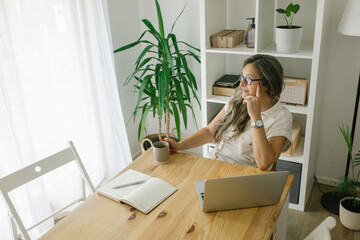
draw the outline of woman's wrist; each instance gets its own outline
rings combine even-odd
[[[181,141],[182,149],[183,150],[187,150],[191,148],[191,145],[189,140],[185,139]]]
[[[257,115],[255,115],[251,117],[250,117],[252,122],[255,122],[257,120],[262,120],[261,114]]]

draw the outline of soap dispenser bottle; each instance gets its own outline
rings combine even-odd
[[[255,42],[255,22],[254,24],[255,19],[254,17],[252,18],[247,18],[247,20],[252,20],[252,23],[250,25],[250,29],[248,29],[246,43],[248,48],[254,48]]]

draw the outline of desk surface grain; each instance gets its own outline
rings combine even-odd
[[[89,197],[86,201],[58,223],[40,239],[62,240],[67,239],[97,239],[217,239],[270,239],[272,233],[289,190],[293,179],[293,175],[289,176],[280,201],[277,205],[270,206],[209,213],[202,212],[199,205],[193,182],[211,178],[228,177],[233,176],[255,174],[267,172],[255,168],[208,159],[202,157],[181,153],[171,154],[168,164],[159,165],[154,163],[152,148],[138,158],[126,168],[122,172],[130,168],[165,180],[179,190],[146,215],[128,205],[111,200],[96,193]]]

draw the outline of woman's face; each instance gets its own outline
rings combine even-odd
[[[260,75],[257,72],[253,65],[253,64],[250,63],[245,65],[242,71],[242,75],[246,78],[249,77],[253,80],[249,86],[244,78],[240,83],[240,85],[242,89],[242,98],[244,98],[247,96],[256,96],[256,92],[258,85],[259,82],[261,83],[260,79],[261,79]],[[263,94],[265,90],[260,83],[261,88],[260,90]]]

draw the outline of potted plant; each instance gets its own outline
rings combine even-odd
[[[196,94],[197,90],[197,84],[194,76],[188,65],[187,58],[193,58],[200,64],[199,49],[183,41],[179,41],[173,31],[176,22],[184,11],[185,7],[182,10],[172,26],[170,33],[166,36],[164,31],[163,20],[159,3],[155,0],[158,24],[158,31],[149,20],[145,19],[141,21],[146,25],[146,29],[141,35],[138,40],[115,50],[114,53],[122,52],[135,46],[141,43],[143,44],[143,49],[135,63],[135,69],[127,78],[124,85],[128,85],[131,81],[134,87],[134,91],[138,94],[137,102],[134,111],[132,115],[134,120],[141,110],[141,118],[138,129],[138,141],[144,137],[145,127],[145,123],[149,112],[152,111],[154,118],[157,114],[159,127],[156,140],[160,140],[165,137],[161,132],[161,122],[165,117],[166,127],[165,136],[169,137],[170,114],[174,117],[178,139],[182,138],[181,137],[180,125],[181,117],[186,129],[187,127],[187,109],[190,109],[196,123],[192,100],[195,99],[200,107],[200,102]],[[180,46],[186,46],[187,50],[181,50]],[[144,38],[149,35],[148,39]],[[152,141],[155,141],[153,137]]]
[[[357,195],[357,189],[360,188],[359,175],[360,177],[360,169],[356,172],[355,168],[360,165],[360,151],[352,157],[352,149],[353,145],[352,140],[350,136],[348,126],[345,127],[341,124],[340,130],[344,138],[348,148],[350,159],[351,172],[352,176],[345,176],[340,179],[340,183],[332,190],[340,196],[343,197],[340,202],[339,207],[339,214],[341,223],[346,227],[352,230],[360,230],[360,199]]]
[[[291,53],[298,52],[299,50],[302,37],[303,28],[301,26],[297,26],[293,25],[293,21],[295,14],[297,14],[300,9],[300,5],[296,4],[290,3],[286,9],[279,8],[275,10],[281,14],[282,14],[286,22],[286,25],[277,26],[276,28],[275,35],[276,51],[283,53]]]

